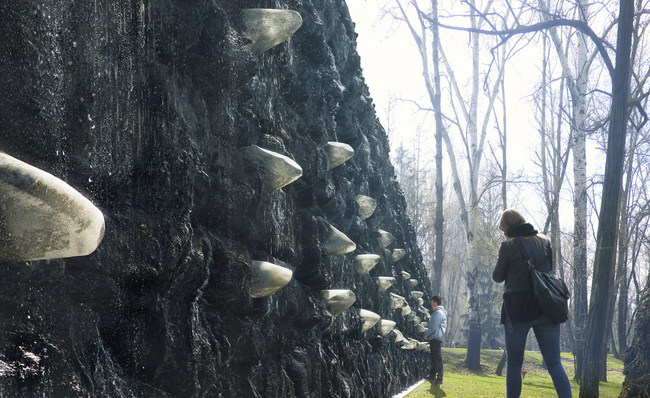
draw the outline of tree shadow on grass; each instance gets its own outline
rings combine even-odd
[[[433,397],[437,398],[446,396],[446,394],[442,389],[440,385],[432,384],[431,384],[428,391]]]

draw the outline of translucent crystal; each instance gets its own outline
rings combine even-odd
[[[244,47],[257,56],[268,50],[283,42],[293,35],[300,27],[302,23],[302,19],[299,13],[292,10],[270,9],[242,9],[242,17],[245,28],[244,35],[252,41]]]
[[[379,233],[379,237],[377,238],[378,244],[381,248],[384,248],[391,244],[395,239],[393,235],[390,233],[386,231],[379,229],[376,231]]]
[[[330,233],[323,243],[324,247],[330,255],[336,255],[348,253],[354,251],[356,248],[356,244],[351,240],[343,233],[334,227],[330,225]]]
[[[397,248],[398,249],[394,249],[392,253],[392,258],[393,262],[396,262],[403,258],[406,253],[406,251],[405,249]]]
[[[392,329],[392,333],[395,335],[395,339],[394,342],[397,343],[403,342],[407,340],[405,338],[402,333],[402,332],[397,329]]]
[[[263,189],[266,194],[281,188],[293,182],[302,176],[303,172],[302,168],[293,160],[283,155],[260,147],[256,145],[252,145],[244,148],[246,154],[259,168],[263,175]]]
[[[380,334],[383,336],[385,336],[389,333],[395,328],[396,324],[396,322],[390,320],[382,319],[381,319],[378,324],[379,324]]]
[[[344,143],[338,142],[327,142],[327,155],[328,163],[327,170],[330,170],[338,166],[346,161],[351,158],[354,154],[354,149],[349,145]]]
[[[362,195],[358,195],[354,198],[359,207],[359,218],[362,220],[369,218],[374,212],[377,206],[376,200],[370,197]]]
[[[376,254],[362,254],[355,256],[354,260],[355,264],[356,271],[360,276],[367,273],[380,261],[380,256]]]
[[[360,309],[359,313],[362,318],[364,319],[364,323],[362,327],[362,331],[365,331],[373,327],[380,319],[380,315],[377,314],[371,311],[363,309]]]
[[[411,319],[410,318],[415,316],[414,312],[412,310],[408,304],[405,305],[401,307],[402,315],[407,317],[407,319]]]
[[[103,238],[105,225],[103,213],[80,193],[69,185],[51,174],[12,157],[4,153],[0,153],[0,262],[64,258],[88,255],[96,249]]]
[[[400,308],[406,305],[407,305],[406,299],[403,297],[399,295],[392,293],[390,293],[391,305],[391,309],[395,309]]]
[[[393,285],[396,281],[395,277],[391,277],[379,276],[381,277],[377,277],[377,281],[379,288],[378,290],[380,293],[385,291]]]
[[[328,290],[322,290],[321,292],[322,296],[327,303],[327,309],[331,316],[335,317],[339,315],[349,308],[356,301],[356,297],[354,293],[350,290],[344,289],[330,289]]]
[[[251,297],[257,298],[269,295],[276,292],[287,284],[288,284],[292,277],[293,272],[289,269],[269,262],[252,260],[251,263],[251,269],[252,273],[251,278]]]

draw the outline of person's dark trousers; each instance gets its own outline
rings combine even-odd
[[[430,349],[431,355],[432,366],[431,371],[429,378],[433,378],[435,383],[442,383],[443,377],[443,364],[442,360],[441,349],[442,341],[438,340],[429,340]]]
[[[523,364],[526,339],[529,331],[532,326],[545,363],[554,385],[558,398],[568,398],[572,396],[570,383],[561,363],[560,350],[560,325],[552,323],[547,316],[543,315],[531,322],[513,323],[511,331],[506,324],[505,326],[507,361],[507,369],[506,382],[508,398],[517,398],[521,395],[522,383],[521,372]]]

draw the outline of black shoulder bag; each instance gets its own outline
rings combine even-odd
[[[524,261],[529,267],[533,289],[533,295],[535,300],[543,312],[553,323],[557,324],[566,322],[568,318],[568,301],[570,294],[563,280],[560,279],[549,273],[538,270],[532,262],[526,251],[525,247],[517,237],[514,240]]]

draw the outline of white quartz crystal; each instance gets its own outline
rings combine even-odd
[[[371,328],[380,321],[380,315],[368,310],[362,309],[360,309],[359,313],[362,318],[364,319],[364,323],[362,327],[362,331],[365,331]]]
[[[302,23],[302,19],[299,13],[293,10],[271,9],[242,9],[242,19],[245,27],[244,34],[251,42],[244,47],[254,54],[259,55],[268,50],[283,42],[293,35],[300,27]]]
[[[267,193],[277,190],[293,182],[302,176],[303,172],[302,168],[293,160],[286,156],[260,147],[256,145],[252,145],[244,148],[244,150],[249,159],[255,163],[261,171],[263,179],[263,191]]]
[[[349,308],[356,301],[356,297],[354,293],[350,290],[344,289],[331,289],[327,290],[322,290],[321,293],[327,304],[327,309],[331,316],[335,317],[339,315]]]
[[[355,199],[359,207],[359,218],[362,220],[369,218],[374,212],[377,206],[376,200],[370,197],[363,195],[356,195]]]
[[[389,333],[395,328],[396,324],[397,323],[391,320],[381,319],[378,324],[379,326],[381,336],[385,336]]]
[[[391,244],[395,239],[393,235],[390,233],[381,229],[378,229],[377,232],[379,233],[379,237],[377,238],[378,244],[381,248],[384,248]]]
[[[389,294],[391,301],[391,309],[395,309],[400,308],[406,305],[407,305],[406,299],[402,296],[393,293],[389,293]]]
[[[385,291],[393,285],[396,281],[395,277],[391,277],[379,276],[381,277],[377,277],[377,281],[379,288],[378,290],[380,293]]]
[[[334,227],[330,225],[330,232],[328,236],[322,244],[330,255],[336,255],[348,253],[354,251],[356,248],[356,244],[351,240],[343,233]]]
[[[89,255],[96,249],[103,238],[105,225],[103,213],[79,192],[60,179],[47,172],[12,157],[4,153],[0,153],[0,262],[64,258]]]
[[[356,271],[360,276],[367,273],[380,261],[380,256],[376,254],[362,254],[355,256],[354,260],[355,264]]]
[[[326,150],[328,163],[327,170],[330,170],[340,165],[349,159],[354,155],[354,149],[349,145],[344,143],[338,142],[328,142]]]
[[[397,248],[392,251],[392,258],[393,262],[396,262],[403,258],[406,253],[406,250],[401,248]]]
[[[269,262],[252,260],[251,263],[251,297],[257,298],[269,295],[276,292],[287,284],[288,284],[292,277],[293,272],[289,269]]]

